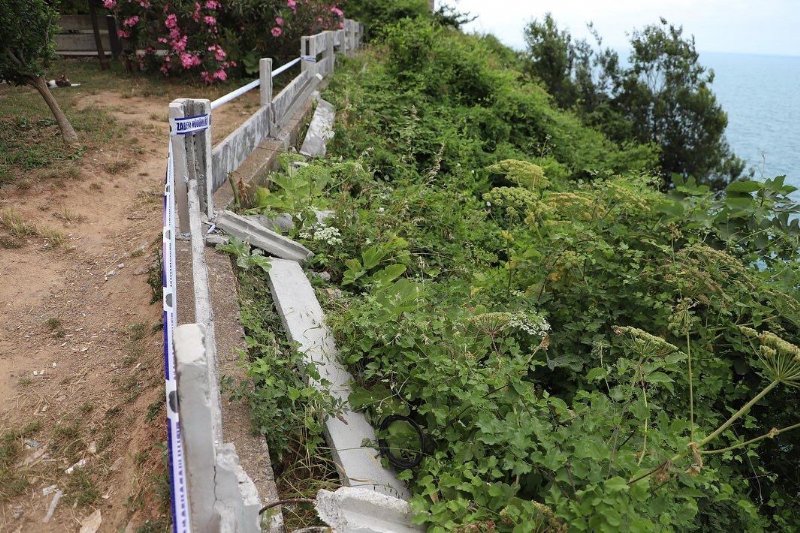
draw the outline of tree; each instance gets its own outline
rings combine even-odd
[[[69,145],[77,142],[77,134],[50,91],[43,77],[46,68],[55,55],[54,35],[57,30],[57,21],[58,15],[54,8],[43,0],[0,0],[0,79],[19,85],[29,85],[39,92],[52,112],[60,128],[64,142]]]
[[[669,185],[674,174],[694,178],[717,189],[741,175],[745,164],[732,153],[723,133],[727,125],[727,116],[711,90],[714,74],[700,64],[693,38],[684,38],[682,28],[671,25],[664,19],[639,31],[634,31],[631,37],[632,51],[627,65],[623,65],[615,51],[602,47],[602,40],[590,25],[590,29],[596,41],[594,45],[585,40],[574,40],[567,31],[561,31],[548,13],[542,21],[532,21],[524,31],[528,48],[526,61],[528,74],[542,81],[559,106],[576,110],[588,124],[596,127],[617,142],[653,143],[661,148],[660,162],[665,185]]]
[[[622,70],[617,79],[613,107],[631,123],[633,138],[640,142],[655,142],[662,147],[661,166],[666,176],[678,174],[684,177],[693,176],[718,189],[741,175],[745,164],[732,153],[723,135],[728,122],[727,116],[710,89],[715,75],[700,64],[693,37],[684,39],[682,27],[672,25],[662,18],[660,22],[633,33],[631,40],[632,50],[628,67]]]
[[[566,30],[561,31],[550,13],[547,13],[542,21],[534,20],[525,28],[525,38],[527,49],[526,73],[540,80],[548,91],[560,106],[566,108],[572,107],[576,102],[577,94],[575,85],[572,80],[576,53],[576,49],[571,36]]]

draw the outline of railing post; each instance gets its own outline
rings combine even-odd
[[[188,230],[188,202],[186,192],[186,183],[190,180],[196,180],[197,182],[202,212],[206,213],[209,217],[213,216],[212,194],[213,190],[211,127],[211,108],[209,99],[177,99],[170,104],[170,122],[175,160],[176,186],[176,194],[181,232],[185,234]]]
[[[308,72],[312,76],[317,72],[316,57],[317,53],[316,44],[316,40],[311,36],[303,36],[301,39],[301,72]]]
[[[185,234],[189,233],[188,192],[187,185],[188,177],[186,161],[186,150],[185,139],[172,130],[170,141],[173,155],[174,181],[173,188],[178,222],[177,226],[179,233]],[[173,100],[169,105],[169,116],[171,128],[172,129],[177,120],[185,117],[186,113],[183,99]]]
[[[273,87],[272,82],[272,58],[261,58],[259,63],[260,83],[260,105],[263,107],[269,105],[272,101],[272,92]]]
[[[326,77],[332,73],[334,69],[335,55],[335,36],[333,31],[325,31],[325,52],[323,74]]]

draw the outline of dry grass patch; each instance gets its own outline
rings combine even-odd
[[[38,238],[43,239],[46,247],[55,248],[63,245],[67,239],[63,233],[57,230],[50,228],[38,226],[26,220],[22,215],[12,208],[0,209],[0,229],[6,235],[0,234],[0,246],[7,248],[18,248],[22,246],[31,238]]]

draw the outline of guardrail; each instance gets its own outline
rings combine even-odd
[[[280,136],[292,111],[301,104],[307,105],[312,89],[333,72],[336,52],[349,53],[360,46],[363,27],[355,21],[346,20],[344,29],[301,38],[301,56],[273,70],[270,57],[259,61],[259,78],[211,102],[206,99],[177,99],[169,104],[170,138],[164,200],[163,256],[165,389],[168,408],[168,435],[174,532],[181,533],[197,530],[259,531],[257,493],[253,504],[254,487],[240,467],[230,446],[222,443],[222,425],[216,364],[216,345],[204,250],[202,219],[214,217],[213,193],[220,188],[264,140]],[[216,146],[211,146],[212,111],[256,88],[260,89],[260,108]],[[191,239],[192,271],[183,274],[192,277],[195,309],[194,324],[183,324],[177,314],[176,278],[181,275],[176,269],[176,239],[180,237]],[[301,72],[273,98],[272,79],[299,63]]]

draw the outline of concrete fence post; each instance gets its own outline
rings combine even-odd
[[[335,35],[333,31],[326,31],[325,34],[326,50],[325,67],[325,71],[324,75],[327,76],[333,73],[335,65]]]
[[[301,72],[309,72],[312,76],[315,72],[315,65],[314,61],[316,57],[316,49],[312,53],[312,48],[315,48],[313,39],[307,36],[303,36],[301,39]]]
[[[187,184],[189,180],[196,180],[201,204],[201,210],[209,216],[213,215],[212,194],[213,190],[211,124],[211,108],[209,99],[177,99],[170,103],[170,113],[171,139],[175,164],[176,188],[176,200],[178,208],[180,230],[183,234],[189,231]]]
[[[272,94],[273,90],[272,79],[272,58],[262,58],[259,63],[260,85],[260,105],[263,107],[269,105],[272,101]]]

